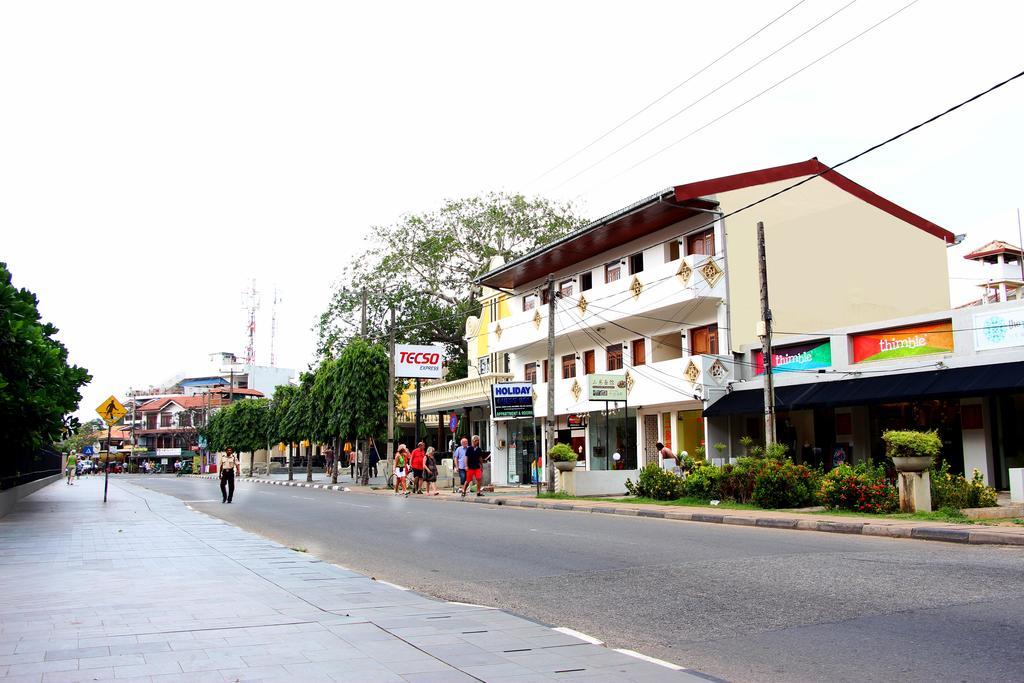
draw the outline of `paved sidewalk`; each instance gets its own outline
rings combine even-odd
[[[0,520],[0,577],[5,595],[0,605],[0,679],[33,681],[75,681],[111,679],[141,681],[331,680],[336,681],[697,681],[697,676],[634,657],[495,609],[441,602],[321,561],[192,510],[179,500],[129,484],[131,477],[111,478],[109,503],[102,503],[102,477],[80,479],[73,488],[58,482],[20,502],[14,512]]]

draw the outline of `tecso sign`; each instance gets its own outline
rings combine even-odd
[[[492,385],[492,414],[495,419],[524,418],[533,418],[533,384],[528,382],[501,382]]]
[[[589,400],[594,401],[621,401],[625,402],[627,399],[627,385],[624,375],[598,374],[593,374],[589,376]]]
[[[444,348],[439,345],[395,345],[395,367],[396,377],[409,378],[438,379],[442,377],[442,369],[444,357]]]
[[[1014,347],[1024,345],[1024,311],[1017,311],[976,314],[973,318],[975,349],[979,351]]]
[[[933,354],[952,352],[954,347],[951,322],[947,320],[942,322],[911,326],[853,335],[853,362],[878,361]]]
[[[803,344],[775,347],[772,354],[772,372],[801,371],[831,367],[832,362],[830,340],[825,340]],[[765,372],[763,350],[756,350],[754,356],[755,375],[760,375]]]

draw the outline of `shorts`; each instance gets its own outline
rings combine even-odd
[[[402,479],[406,478],[406,472],[404,468],[397,468],[399,469],[395,469],[394,473],[396,478],[401,479]]]
[[[482,468],[477,469],[466,469],[466,480],[472,482],[475,478],[478,482],[482,481]]]
[[[463,468],[458,470],[460,480],[460,484],[465,484],[466,482],[467,477],[467,473],[466,469]]]
[[[419,479],[423,478],[424,469],[420,468],[412,468],[411,471],[414,478]]]

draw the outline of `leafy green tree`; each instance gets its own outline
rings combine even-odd
[[[289,384],[277,386],[273,392],[271,430],[274,438],[286,442],[288,446],[287,466],[289,480],[293,480],[293,444],[302,437],[294,433],[292,424],[289,420],[291,405],[297,398],[299,387]]]
[[[270,401],[264,398],[240,400],[225,407],[218,411],[211,417],[208,434],[212,448],[218,451],[230,447],[240,455],[245,452],[250,453],[250,475],[251,477],[255,451],[267,446],[270,437],[268,429],[270,425]]]
[[[106,429],[102,421],[98,419],[94,419],[85,423],[79,424],[70,435],[55,444],[58,450],[63,453],[67,453],[73,450],[80,453],[84,446],[92,445],[102,436],[101,431]]]
[[[314,446],[312,440],[317,419],[313,394],[313,386],[315,379],[315,373],[310,371],[300,374],[300,382],[294,395],[289,402],[287,411],[283,418],[283,425],[285,433],[291,435],[296,442],[306,439],[310,439],[310,446],[307,453],[306,465],[308,482],[312,482],[312,451]]]
[[[539,198],[529,199],[519,194],[492,193],[481,196],[449,201],[438,210],[403,216],[395,224],[375,228],[377,242],[344,268],[328,309],[320,316],[318,352],[324,357],[335,357],[350,339],[358,334],[364,289],[366,293],[368,327],[372,336],[382,338],[387,334],[390,307],[395,307],[397,322],[396,340],[400,343],[442,342],[447,348],[450,380],[466,376],[466,352],[463,341],[465,317],[479,314],[479,304],[471,297],[473,279],[486,272],[491,259],[499,255],[510,261],[587,224],[585,220],[575,215],[572,206]]]
[[[65,417],[77,409],[81,399],[80,388],[92,379],[85,369],[68,363],[68,350],[54,338],[59,329],[41,319],[36,296],[27,289],[15,287],[6,263],[0,263],[0,432],[3,436],[5,455],[0,461],[0,473],[6,474],[14,464],[13,453],[34,452],[67,436]]]
[[[343,393],[342,367],[340,360],[328,358],[321,362],[316,371],[312,388],[315,418],[314,436],[319,441],[332,442],[336,455],[340,455],[341,449],[338,442],[344,433],[343,415],[347,404]],[[339,466],[337,462],[332,472],[332,483],[337,484]]]
[[[357,437],[357,444],[369,438],[381,443],[387,430],[387,413],[389,402],[394,397],[389,397],[389,361],[387,352],[383,345],[355,337],[344,348],[338,360],[340,375],[340,402],[339,425],[341,433]],[[366,462],[367,448],[362,447],[363,461],[359,463],[361,484],[366,485],[368,481]]]

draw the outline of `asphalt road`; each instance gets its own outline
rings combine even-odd
[[[292,547],[304,548],[324,559],[444,599],[498,606],[540,621],[589,633],[615,647],[629,648],[731,681],[1011,681],[1024,677],[1024,550],[695,523],[495,506],[240,483],[233,505],[222,505],[216,481],[156,476],[125,476],[125,480],[187,500],[192,507]]]

